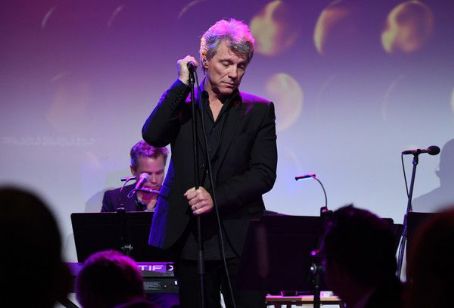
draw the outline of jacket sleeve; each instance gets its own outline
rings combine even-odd
[[[146,121],[142,129],[142,135],[144,140],[151,145],[158,147],[162,147],[168,145],[174,139],[178,132],[180,126],[179,111],[184,107],[185,101],[191,88],[179,80],[176,80],[173,84],[161,97],[158,103]]]
[[[259,130],[253,142],[248,168],[244,173],[231,178],[227,181],[219,184],[216,188],[216,196],[220,209],[227,207],[240,207],[253,201],[259,198],[273,187],[276,178],[277,156],[275,117],[274,107],[273,103],[269,103],[267,110],[262,119]]]
[[[113,205],[112,200],[111,200],[109,191],[106,191],[104,194],[102,202],[102,205],[101,212],[113,212],[115,211]]]

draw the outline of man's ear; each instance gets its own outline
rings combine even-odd
[[[201,56],[202,66],[204,69],[207,69],[208,65],[208,61],[206,57],[207,56],[202,54]]]

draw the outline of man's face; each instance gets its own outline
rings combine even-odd
[[[208,84],[206,85],[218,96],[230,95],[240,84],[247,67],[247,57],[239,55],[235,53],[228,47],[228,43],[224,40],[219,43],[218,48],[214,56],[210,59],[202,58],[203,64],[206,71]]]
[[[163,156],[159,155],[158,157],[154,158],[147,157],[143,156],[138,156],[138,165],[136,169],[131,168],[131,171],[134,176],[138,177],[141,173],[145,173],[149,174],[148,182],[144,184],[144,187],[153,188],[159,187],[162,185],[164,178],[165,161]]]

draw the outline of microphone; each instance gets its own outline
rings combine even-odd
[[[149,174],[145,173],[141,173],[138,180],[137,181],[135,188],[136,192],[137,190],[141,190],[144,185],[148,180],[149,176]]]
[[[438,155],[440,152],[440,148],[437,146],[433,145],[431,146],[430,146],[426,149],[416,149],[406,150],[402,152],[402,155],[406,155],[410,154],[417,155],[424,153],[426,153],[430,155]]]
[[[190,73],[192,73],[196,72],[197,68],[196,64],[192,61],[188,61],[190,62],[187,62],[187,67]]]
[[[136,178],[134,177],[136,176],[127,176],[129,177],[124,177],[119,180],[122,182],[126,182],[126,183]]]
[[[316,176],[316,174],[314,173],[311,173],[307,174],[299,176],[295,176],[295,180],[297,181],[302,179],[311,178],[315,178]]]

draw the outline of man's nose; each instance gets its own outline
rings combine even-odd
[[[232,65],[229,71],[229,77],[232,79],[236,79],[238,76],[238,67],[234,65]]]
[[[157,179],[156,175],[152,174],[150,174],[149,178],[148,176],[148,181],[153,184],[157,183]]]

